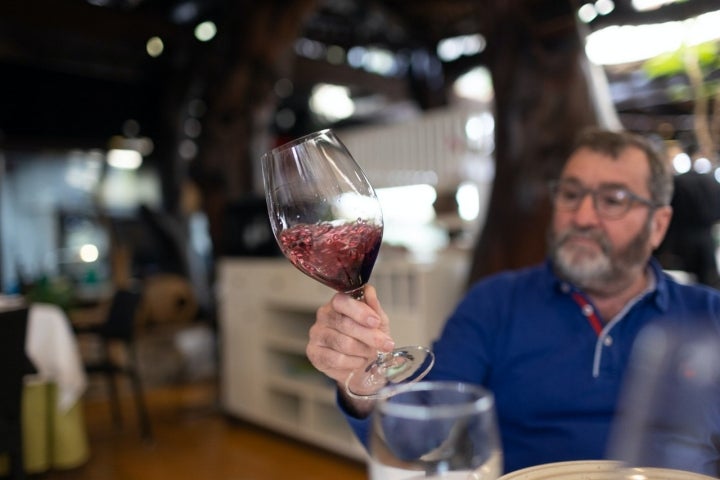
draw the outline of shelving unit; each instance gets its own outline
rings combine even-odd
[[[334,383],[312,367],[304,354],[309,332],[318,307],[329,300],[334,292],[299,272],[285,258],[225,258],[218,263],[218,298],[221,335],[221,404],[226,413],[352,458],[364,459],[364,450],[337,408]],[[381,256],[371,277],[390,319],[393,337],[398,345],[430,344],[461,294],[467,261],[462,253],[447,253],[431,263],[418,263],[399,258]]]

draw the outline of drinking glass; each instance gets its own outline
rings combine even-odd
[[[370,439],[369,480],[431,479],[442,480],[496,480],[502,473],[502,453],[496,418],[494,398],[491,392],[479,386],[458,382],[437,382],[421,381],[413,384],[390,386],[385,399],[379,401],[373,411]]]
[[[383,235],[383,218],[380,204],[373,188],[364,173],[345,146],[329,128],[300,138],[278,147],[262,156],[262,169],[269,217],[273,232],[282,252],[296,268],[310,277],[336,290],[361,299],[378,255]],[[360,371],[353,372],[345,382],[348,395],[358,398],[380,398],[382,387],[388,384],[416,381],[425,376],[434,363],[434,356],[427,348],[420,346],[399,347],[391,352],[380,352]]]
[[[609,457],[622,463],[621,478],[638,479],[643,471],[665,471],[665,478],[671,478],[667,472],[674,472],[675,478],[681,478],[677,472],[692,472],[717,477],[720,472],[715,457],[708,453],[708,440],[717,437],[720,426],[717,422],[720,411],[720,336],[717,330],[709,325],[703,327],[683,319],[677,322],[661,322],[645,327],[638,337],[632,350],[631,359],[611,436]],[[653,478],[649,472],[644,477]]]

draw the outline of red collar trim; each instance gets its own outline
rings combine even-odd
[[[603,327],[602,323],[597,315],[595,309],[585,297],[580,293],[575,291],[571,293],[571,296],[576,303],[580,306],[582,312],[586,317],[590,325],[598,336],[601,334]]]

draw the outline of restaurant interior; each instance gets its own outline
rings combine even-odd
[[[2,0],[0,7],[0,313],[20,302],[27,308],[26,353],[31,365],[22,364],[22,448],[24,474],[38,479],[256,479],[286,478],[282,469],[295,464],[293,478],[366,478],[363,450],[336,409],[333,388],[305,359],[304,346],[315,311],[333,292],[295,270],[280,252],[268,221],[260,161],[262,154],[288,140],[331,127],[351,151],[377,191],[386,221],[383,242],[372,278],[393,317],[393,332],[406,343],[430,343],[467,284],[485,275],[543,259],[549,206],[543,186],[556,170],[574,134],[583,126],[599,125],[639,132],[665,148],[678,175],[692,170],[720,182],[720,7],[715,0],[266,0]],[[0,477],[22,478],[10,459],[0,457]],[[681,264],[667,265],[687,282],[699,279]],[[115,391],[107,378],[121,372]]]

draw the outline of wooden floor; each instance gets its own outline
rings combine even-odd
[[[211,382],[172,387],[157,387],[148,392],[148,401],[154,432],[154,441],[149,443],[140,439],[132,405],[129,400],[124,407],[125,419],[124,428],[117,430],[112,424],[107,402],[103,398],[85,399],[85,412],[91,451],[91,460],[82,467],[69,471],[44,473],[36,477],[41,480],[270,480],[278,479],[309,480],[358,480],[367,478],[363,463],[346,459],[249,424],[226,417],[217,408],[215,388]]]

